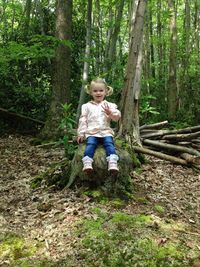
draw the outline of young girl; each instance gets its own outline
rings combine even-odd
[[[102,144],[104,146],[106,153],[106,158],[108,162],[108,170],[112,172],[118,172],[119,170],[117,164],[119,158],[116,152],[113,140],[114,131],[110,127],[110,120],[117,121],[120,119],[121,115],[120,111],[117,108],[116,104],[104,100],[105,96],[111,95],[113,91],[112,87],[108,86],[103,79],[98,78],[98,79],[92,81],[89,86],[86,86],[86,92],[92,96],[93,100],[87,103],[82,105],[82,109],[77,132],[77,140],[78,144],[82,142],[85,138],[87,140],[86,145],[84,156],[82,159],[83,163],[83,172],[89,173],[93,171],[92,163],[94,154],[98,144]]]

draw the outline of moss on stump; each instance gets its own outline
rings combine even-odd
[[[73,183],[80,184],[86,184],[91,187],[100,187],[104,191],[106,195],[114,197],[118,197],[121,195],[127,196],[132,190],[132,184],[130,176],[130,172],[132,171],[134,167],[138,166],[139,162],[136,157],[134,153],[130,153],[125,149],[117,146],[117,153],[119,157],[118,165],[119,167],[119,172],[116,176],[111,175],[108,171],[108,164],[106,160],[106,156],[104,148],[100,146],[96,149],[94,157],[93,168],[94,169],[93,173],[89,175],[85,174],[82,170],[83,167],[82,160],[85,149],[86,144],[80,144],[76,152],[72,161],[70,178],[67,186],[70,187]]]
[[[86,186],[92,189],[97,188],[101,190],[103,194],[109,197],[118,197],[129,198],[133,187],[133,183],[130,176],[131,171],[136,167],[140,166],[140,162],[137,156],[134,152],[130,150],[128,144],[121,142],[116,142],[117,152],[119,158],[118,165],[119,169],[119,173],[115,175],[110,174],[108,171],[108,165],[104,148],[101,146],[98,147],[95,152],[93,166],[94,171],[89,175],[85,174],[82,170],[83,166],[82,160],[86,145],[84,144],[79,145],[76,151],[72,161],[66,159],[52,166],[44,173],[36,177],[32,182],[32,187],[34,188],[40,186],[41,184],[45,184],[48,186],[55,185],[57,188],[70,187],[74,185],[79,186]]]

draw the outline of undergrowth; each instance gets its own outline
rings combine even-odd
[[[75,232],[73,234],[76,241],[73,246],[73,253],[67,258],[61,259],[58,261],[53,261],[49,258],[41,257],[40,259],[36,258],[38,250],[41,250],[41,244],[31,244],[18,235],[12,234],[2,235],[0,239],[0,257],[10,264],[4,266],[21,267],[73,267],[77,266],[86,267],[178,267],[199,266],[194,264],[199,262],[199,237],[189,236],[188,225],[182,222],[177,222],[171,219],[169,220],[152,215],[142,214],[130,214],[121,209],[111,209],[107,206],[97,206],[91,209],[87,216],[81,218],[76,224]]]
[[[188,249],[182,239],[175,236],[172,230],[174,226],[175,222],[162,222],[158,229],[155,225],[154,219],[150,216],[141,214],[131,215],[124,212],[118,211],[111,214],[98,208],[94,209],[90,219],[85,219],[80,221],[77,227],[78,235],[80,239],[78,258],[82,265],[80,266],[96,267],[94,266],[119,267],[134,267],[179,267],[190,266],[189,260],[187,258]]]

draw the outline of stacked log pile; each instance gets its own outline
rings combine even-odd
[[[156,124],[144,125],[140,127],[140,134],[143,147],[138,147],[134,146],[135,151],[155,156],[162,159],[168,160],[174,163],[193,166],[200,169],[200,125],[176,130],[170,130],[166,128],[170,126],[169,125],[168,121],[164,121]]]

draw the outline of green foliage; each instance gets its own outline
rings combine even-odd
[[[76,122],[75,119],[75,115],[73,112],[71,103],[69,104],[66,103],[62,105],[63,111],[63,119],[62,119],[60,124],[60,128],[64,130],[64,135],[62,139],[59,142],[63,144],[64,145],[65,153],[65,154],[68,159],[72,159],[75,151],[77,147],[78,146],[73,143],[74,130]]]
[[[39,38],[39,36],[35,36],[28,44],[14,42],[10,42],[5,46],[0,46],[0,73],[2,78],[0,82],[0,88],[4,88],[1,91],[0,106],[4,107],[13,111],[44,120],[47,111],[49,107],[49,102],[51,91],[51,79],[49,75],[46,71],[49,67],[48,60],[54,56],[54,44],[50,44],[52,38]],[[49,43],[48,47],[45,46]]]
[[[140,117],[141,121],[148,121],[155,120],[156,116],[160,114],[157,110],[152,104],[152,101],[156,100],[156,96],[155,98],[154,96],[150,94],[148,95],[143,95],[141,96],[140,109]]]
[[[29,24],[27,25],[25,1],[6,1],[0,0],[1,7],[0,60],[0,106],[38,119],[45,120],[50,101],[52,83],[51,79],[53,63],[56,47],[61,44],[71,47],[71,90],[72,96],[71,101],[73,107],[77,107],[81,85],[81,81],[84,59],[87,12],[87,6],[85,1],[75,0],[73,7],[73,14],[72,41],[60,41],[54,37],[55,27],[55,1],[41,1],[36,5],[32,5]],[[140,119],[141,124],[154,122],[167,119],[167,93],[169,77],[169,61],[170,35],[169,24],[171,15],[167,2],[160,1],[161,9],[152,1],[148,3],[144,30],[145,34],[143,76],[141,92]],[[110,85],[114,87],[115,93],[108,99],[119,104],[121,97],[129,47],[129,22],[127,18],[130,14],[131,7],[129,2],[125,1],[124,9],[116,49],[116,55],[108,70],[106,57],[111,43],[109,37],[114,35],[115,20],[118,12],[119,1],[100,1],[100,10],[97,3],[93,4],[93,15],[95,19],[92,26],[92,43],[90,59],[89,78],[102,74]],[[186,17],[184,3],[182,0],[177,7],[177,25],[178,41],[176,49],[177,65],[176,64],[177,75],[176,79],[179,87],[179,108],[176,121],[187,125],[199,124],[200,97],[199,66],[197,15],[198,4],[190,3],[190,29],[185,29]],[[188,50],[185,48],[188,43]]]
[[[165,212],[165,208],[163,206],[159,205],[155,205],[154,207],[155,211],[156,211],[161,214],[163,214]]]
[[[30,244],[21,237],[15,234],[11,233],[6,233],[8,234],[1,235],[0,238],[0,258],[3,259],[8,260],[12,263],[15,262],[20,259],[26,257],[30,257],[28,256],[34,255],[37,250],[37,244]]]
[[[82,237],[82,246],[79,250],[79,256],[81,259],[83,266],[106,266],[115,267],[119,266],[156,267],[180,267],[187,266],[184,262],[184,249],[179,241],[171,241],[161,246],[158,245],[154,239],[154,236],[149,227],[152,223],[152,220],[150,216],[142,215],[131,215],[125,212],[114,212],[111,214],[99,209],[93,209],[94,214],[90,217],[94,219],[86,219],[78,223],[78,233],[79,237]]]
[[[88,191],[84,191],[83,194],[84,195],[89,197],[93,199],[94,200],[100,201],[105,200],[105,196],[104,196],[102,191],[98,190],[86,190]]]

